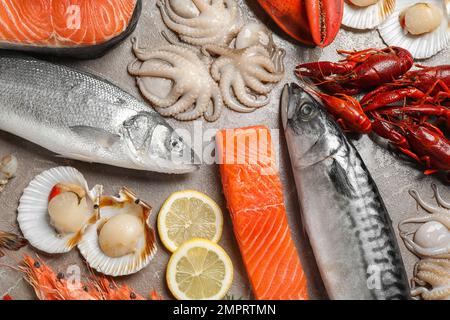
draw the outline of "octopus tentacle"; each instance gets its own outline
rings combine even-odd
[[[272,74],[268,72],[262,68],[256,65],[252,66],[249,66],[247,69],[248,74],[249,74],[255,77],[264,82],[269,82],[276,83],[280,81],[283,77],[283,74]]]
[[[265,99],[260,101],[251,97],[246,91],[244,82],[241,75],[237,74],[234,78],[232,83],[232,87],[235,94],[239,101],[246,106],[250,107],[251,108],[259,108],[268,104],[269,103],[269,99],[266,95],[264,98]]]
[[[216,33],[217,29],[213,27],[207,28],[196,28],[194,23],[192,27],[184,24],[175,22],[168,14],[167,7],[160,7],[161,15],[165,24],[172,30],[182,35],[190,35],[193,37],[204,37],[209,36]]]
[[[168,17],[176,23],[178,24],[185,25],[190,27],[197,28],[204,26],[207,26],[207,21],[203,21],[198,19],[199,18],[185,18],[177,14],[173,9],[171,4],[166,5],[161,1],[159,1],[158,4],[159,8],[161,11],[165,10]]]
[[[161,63],[152,63],[154,64],[143,63],[138,60],[136,60],[128,66],[128,71],[131,75],[135,76],[144,77],[157,77],[170,79],[174,79],[176,76],[176,71],[171,66],[165,65]],[[139,63],[140,67],[137,66]]]
[[[219,45],[209,44],[207,44],[202,47],[202,52],[205,54],[211,54],[218,56],[226,56],[231,58],[235,58],[239,56],[239,53],[235,53],[236,49],[234,49],[226,47]]]
[[[221,73],[223,71],[221,71],[225,66],[230,64],[232,60],[228,58],[220,58],[214,62],[211,66],[211,68],[210,72],[214,80],[219,81],[220,81]]]
[[[223,103],[220,94],[217,94],[217,85],[212,78],[207,67],[192,49],[172,45],[156,50],[140,49],[135,51],[135,54],[139,55],[137,60],[131,63],[128,68],[131,75],[137,76],[137,83],[142,93],[154,106],[155,110],[164,116],[170,116],[183,121],[196,119],[204,115],[208,121],[218,120]],[[158,96],[158,92],[152,89],[151,83],[147,82],[150,78],[165,78],[171,80],[172,86],[166,97]],[[207,111],[212,100],[212,112]],[[136,41],[133,46],[137,49]]]
[[[409,193],[414,200],[416,201],[417,205],[429,213],[433,214],[434,213],[443,213],[443,211],[439,208],[434,207],[426,203],[421,197],[417,191],[418,190],[411,189],[409,192]]]
[[[274,84],[272,83],[264,83],[262,82],[258,79],[257,78],[250,75],[243,75],[244,80],[247,86],[252,90],[260,94],[266,94],[270,93],[274,86]]]
[[[182,94],[183,93],[174,86],[166,97],[161,97],[155,94],[151,91],[148,88],[145,84],[145,82],[144,78],[138,78],[137,80],[137,84],[142,93],[152,104],[156,105],[161,108],[165,108],[169,106],[174,104],[179,98]]]
[[[221,34],[217,34],[217,32],[213,32],[214,36],[204,37],[197,37],[190,35],[181,35],[180,38],[184,41],[198,46],[202,46],[207,44],[219,42],[222,43],[222,42],[226,43],[228,41],[223,40],[223,36]]]
[[[450,262],[446,259],[425,259],[419,261],[415,266],[414,270],[413,287],[411,293],[414,296],[419,296],[426,300],[449,299],[450,297]],[[420,287],[414,287],[417,283]]]
[[[277,50],[276,48],[271,56],[271,59],[275,66],[275,72],[283,74],[285,72],[284,65],[284,60],[286,53],[287,52],[283,49],[277,48]]]
[[[158,50],[147,52],[143,49],[135,50],[134,53],[137,58],[142,61],[146,61],[148,60],[155,59],[163,61],[169,63],[174,66],[178,64],[179,64],[180,60],[183,59],[183,58],[171,52],[170,47],[166,47],[168,48],[162,48]]]
[[[139,47],[139,43],[137,39],[138,38],[133,37],[131,40],[132,44],[132,50],[134,54],[137,58],[138,59],[142,61],[146,60],[145,57],[146,52],[146,48],[143,48]]]
[[[267,57],[259,55],[252,57],[252,61],[254,65],[270,73],[275,73],[275,67],[272,60],[268,57]]]
[[[444,207],[442,208],[450,209],[450,203],[446,202],[442,197],[439,192],[437,185],[433,183],[431,186],[433,190],[435,199],[439,206]]]
[[[269,51],[268,53],[267,49],[260,45],[255,45],[244,49],[246,55],[251,56],[251,55],[265,57],[270,58]]]
[[[176,32],[183,41],[189,43],[196,45],[201,45],[209,43],[221,43],[228,44],[241,29],[242,24],[238,16],[238,7],[235,0],[223,0],[221,1],[215,0],[211,2],[205,0],[186,0],[186,4],[190,1],[190,5],[194,4],[197,8],[199,12],[198,16],[190,18],[182,17],[176,12],[178,8],[173,8],[168,1],[162,1],[158,3],[163,21],[172,31]]]
[[[212,122],[218,120],[222,112],[224,104],[223,103],[223,99],[221,95],[220,89],[216,83],[213,83],[213,85],[211,99],[212,100],[205,112],[204,115],[205,120]]]
[[[234,73],[233,68],[229,66],[229,67],[225,69],[220,82],[220,87],[224,102],[231,109],[238,112],[246,113],[253,112],[256,108],[252,108],[241,105],[232,95],[231,92],[232,85]]]
[[[189,121],[197,119],[203,115],[207,108],[209,103],[210,97],[208,94],[202,94],[197,100],[197,101],[194,106],[193,106],[185,111],[174,115],[174,118],[178,120],[185,121]]]
[[[161,99],[163,100],[157,105],[161,108],[166,108],[172,105],[178,101],[183,93],[175,84],[167,96]]]
[[[156,109],[161,115],[169,117],[185,111],[190,108],[195,101],[196,100],[196,96],[192,93],[188,93],[184,95],[173,105],[165,108],[157,107],[156,108]]]
[[[173,61],[177,62],[178,67],[183,67],[185,64],[185,60],[197,65],[200,65],[198,56],[188,48],[183,47],[175,45],[171,45],[164,48],[165,52],[169,52],[173,58],[174,56],[175,58]]]

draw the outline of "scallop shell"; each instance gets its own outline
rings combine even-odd
[[[426,59],[436,54],[447,47],[450,42],[449,22],[448,18],[446,5],[444,1],[438,0],[428,0],[427,3],[432,3],[443,10],[443,17],[441,25],[433,32],[422,35],[415,36],[410,34],[406,34],[399,22],[399,15],[404,9],[416,3],[406,0],[397,0],[397,4],[394,12],[378,29],[381,36],[386,44],[390,46],[398,46],[410,51],[414,58],[419,59]]]
[[[21,230],[24,236],[32,246],[44,252],[51,253],[66,253],[76,246],[80,240],[86,228],[86,225],[76,233],[68,234],[64,236],[59,235],[55,229],[51,226],[48,211],[48,197],[53,187],[59,183],[69,183],[76,184],[84,188],[93,204],[98,203],[102,192],[102,186],[95,186],[90,192],[86,181],[82,174],[77,170],[71,167],[57,167],[52,169],[45,171],[34,178],[24,191],[19,203],[17,219]],[[97,220],[98,216],[98,209],[95,209],[88,224]]]
[[[372,5],[365,7],[360,7],[347,3],[347,1],[344,1],[344,11],[342,25],[349,27],[356,29],[366,30],[367,29],[374,29],[386,20],[394,11],[396,3],[396,0],[379,0],[378,2]]]
[[[143,201],[138,199],[132,191],[124,187],[116,197],[102,197],[100,204],[100,220],[89,226],[78,245],[78,248],[90,267],[103,274],[113,276],[122,276],[136,273],[148,265],[157,251],[155,233],[150,227],[148,223],[152,208]],[[122,257],[114,258],[108,256],[101,250],[98,239],[98,229],[109,218],[122,213],[123,205],[127,204],[137,203],[143,210],[143,216],[142,218],[145,223],[145,233],[138,244],[138,250],[134,253]]]

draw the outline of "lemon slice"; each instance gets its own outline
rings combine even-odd
[[[158,231],[162,242],[169,251],[174,252],[182,244],[188,240],[195,238],[201,238],[210,240],[217,243],[220,239],[222,233],[223,221],[223,216],[220,207],[208,196],[200,192],[192,190],[184,190],[186,191],[175,192],[166,200],[161,209],[158,216]]]
[[[193,239],[184,243],[171,257],[168,264],[166,276],[168,286],[173,295],[179,300],[215,300],[222,299],[227,293],[231,286],[233,279],[233,266],[231,260],[227,254],[220,246],[213,242],[205,239]]]

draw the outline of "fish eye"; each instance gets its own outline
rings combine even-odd
[[[300,113],[303,118],[308,118],[312,116],[314,110],[312,106],[308,104],[303,104],[300,108]]]
[[[170,142],[170,149],[177,152],[182,150],[183,148],[183,146],[182,139],[178,137],[171,137]]]

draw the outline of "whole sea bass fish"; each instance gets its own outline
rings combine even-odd
[[[0,52],[0,130],[6,131],[30,141],[64,157],[83,161],[100,163],[132,169],[171,173],[184,173],[193,171],[198,167],[195,154],[174,131],[172,127],[155,111],[118,87],[97,77],[63,66],[23,56],[16,56],[6,53]]]
[[[376,186],[372,178],[355,147],[348,141],[334,120],[330,118],[325,110],[311,95],[295,84],[285,85],[281,100],[282,119],[294,174],[302,213],[302,219],[310,240],[324,284],[331,299],[409,299],[409,287],[406,274],[390,218]]]

